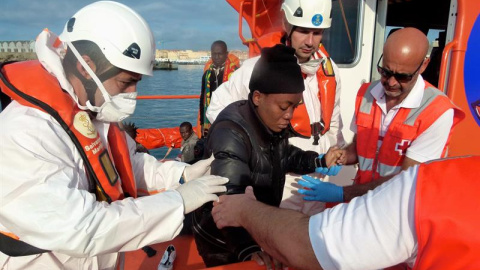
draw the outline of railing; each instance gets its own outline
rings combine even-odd
[[[199,99],[200,96],[198,95],[151,95],[147,96],[137,96],[137,99],[145,100],[152,99]]]

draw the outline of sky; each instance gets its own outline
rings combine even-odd
[[[158,49],[181,50],[209,50],[212,42],[220,39],[226,42],[229,50],[238,49],[247,51],[247,47],[242,44],[238,35],[238,13],[224,0],[118,0],[136,11],[148,22],[154,34]],[[63,30],[65,23],[81,8],[96,1],[92,0],[0,0],[0,41],[23,40],[34,40],[44,27],[59,35]],[[243,31],[246,37],[251,36]],[[248,30],[248,25],[243,27]]]

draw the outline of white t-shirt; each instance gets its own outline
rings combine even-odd
[[[414,212],[416,177],[419,166],[414,166],[386,182],[379,187],[363,196],[354,198],[349,204],[342,204],[311,217],[309,224],[309,234],[311,243],[317,259],[324,269],[380,269],[403,262],[413,265],[417,255],[417,239],[414,221]]]
[[[427,129],[415,139],[407,149],[406,156],[416,161],[422,163],[434,159],[440,158],[447,140],[453,124],[454,110],[452,109],[448,109]],[[421,75],[420,75],[411,91],[401,103],[391,108],[387,113],[385,95],[382,84],[380,82],[372,88],[370,92],[375,99],[382,112],[379,135],[383,137],[386,133],[390,125],[400,108],[419,108],[424,93],[425,83]],[[355,114],[351,123],[350,129],[356,134],[357,130]]]

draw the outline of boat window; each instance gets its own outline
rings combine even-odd
[[[442,53],[447,40],[447,34],[448,22],[450,11],[450,0],[401,0],[388,2],[388,6],[386,20],[386,28],[384,40],[393,32],[404,27],[414,27],[422,31],[428,38],[430,45],[429,52],[430,62],[426,69],[422,74],[423,78],[435,86],[438,86],[439,75],[442,57]],[[379,79],[379,74],[374,70],[372,74],[372,79]],[[409,16],[405,16],[408,12]]]
[[[360,36],[359,31],[360,27],[361,15],[360,9],[363,2],[362,0],[332,0],[332,25],[325,33],[322,41],[325,47],[332,58],[337,64],[342,66],[345,65],[353,64],[358,57],[359,51],[359,40]]]

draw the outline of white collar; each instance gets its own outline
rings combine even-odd
[[[422,76],[419,75],[415,84],[411,91],[403,101],[399,104],[393,108],[417,108],[420,106],[424,93],[425,83]],[[372,89],[370,92],[375,99],[377,103],[381,108],[386,107],[385,92],[382,84],[379,81]]]

